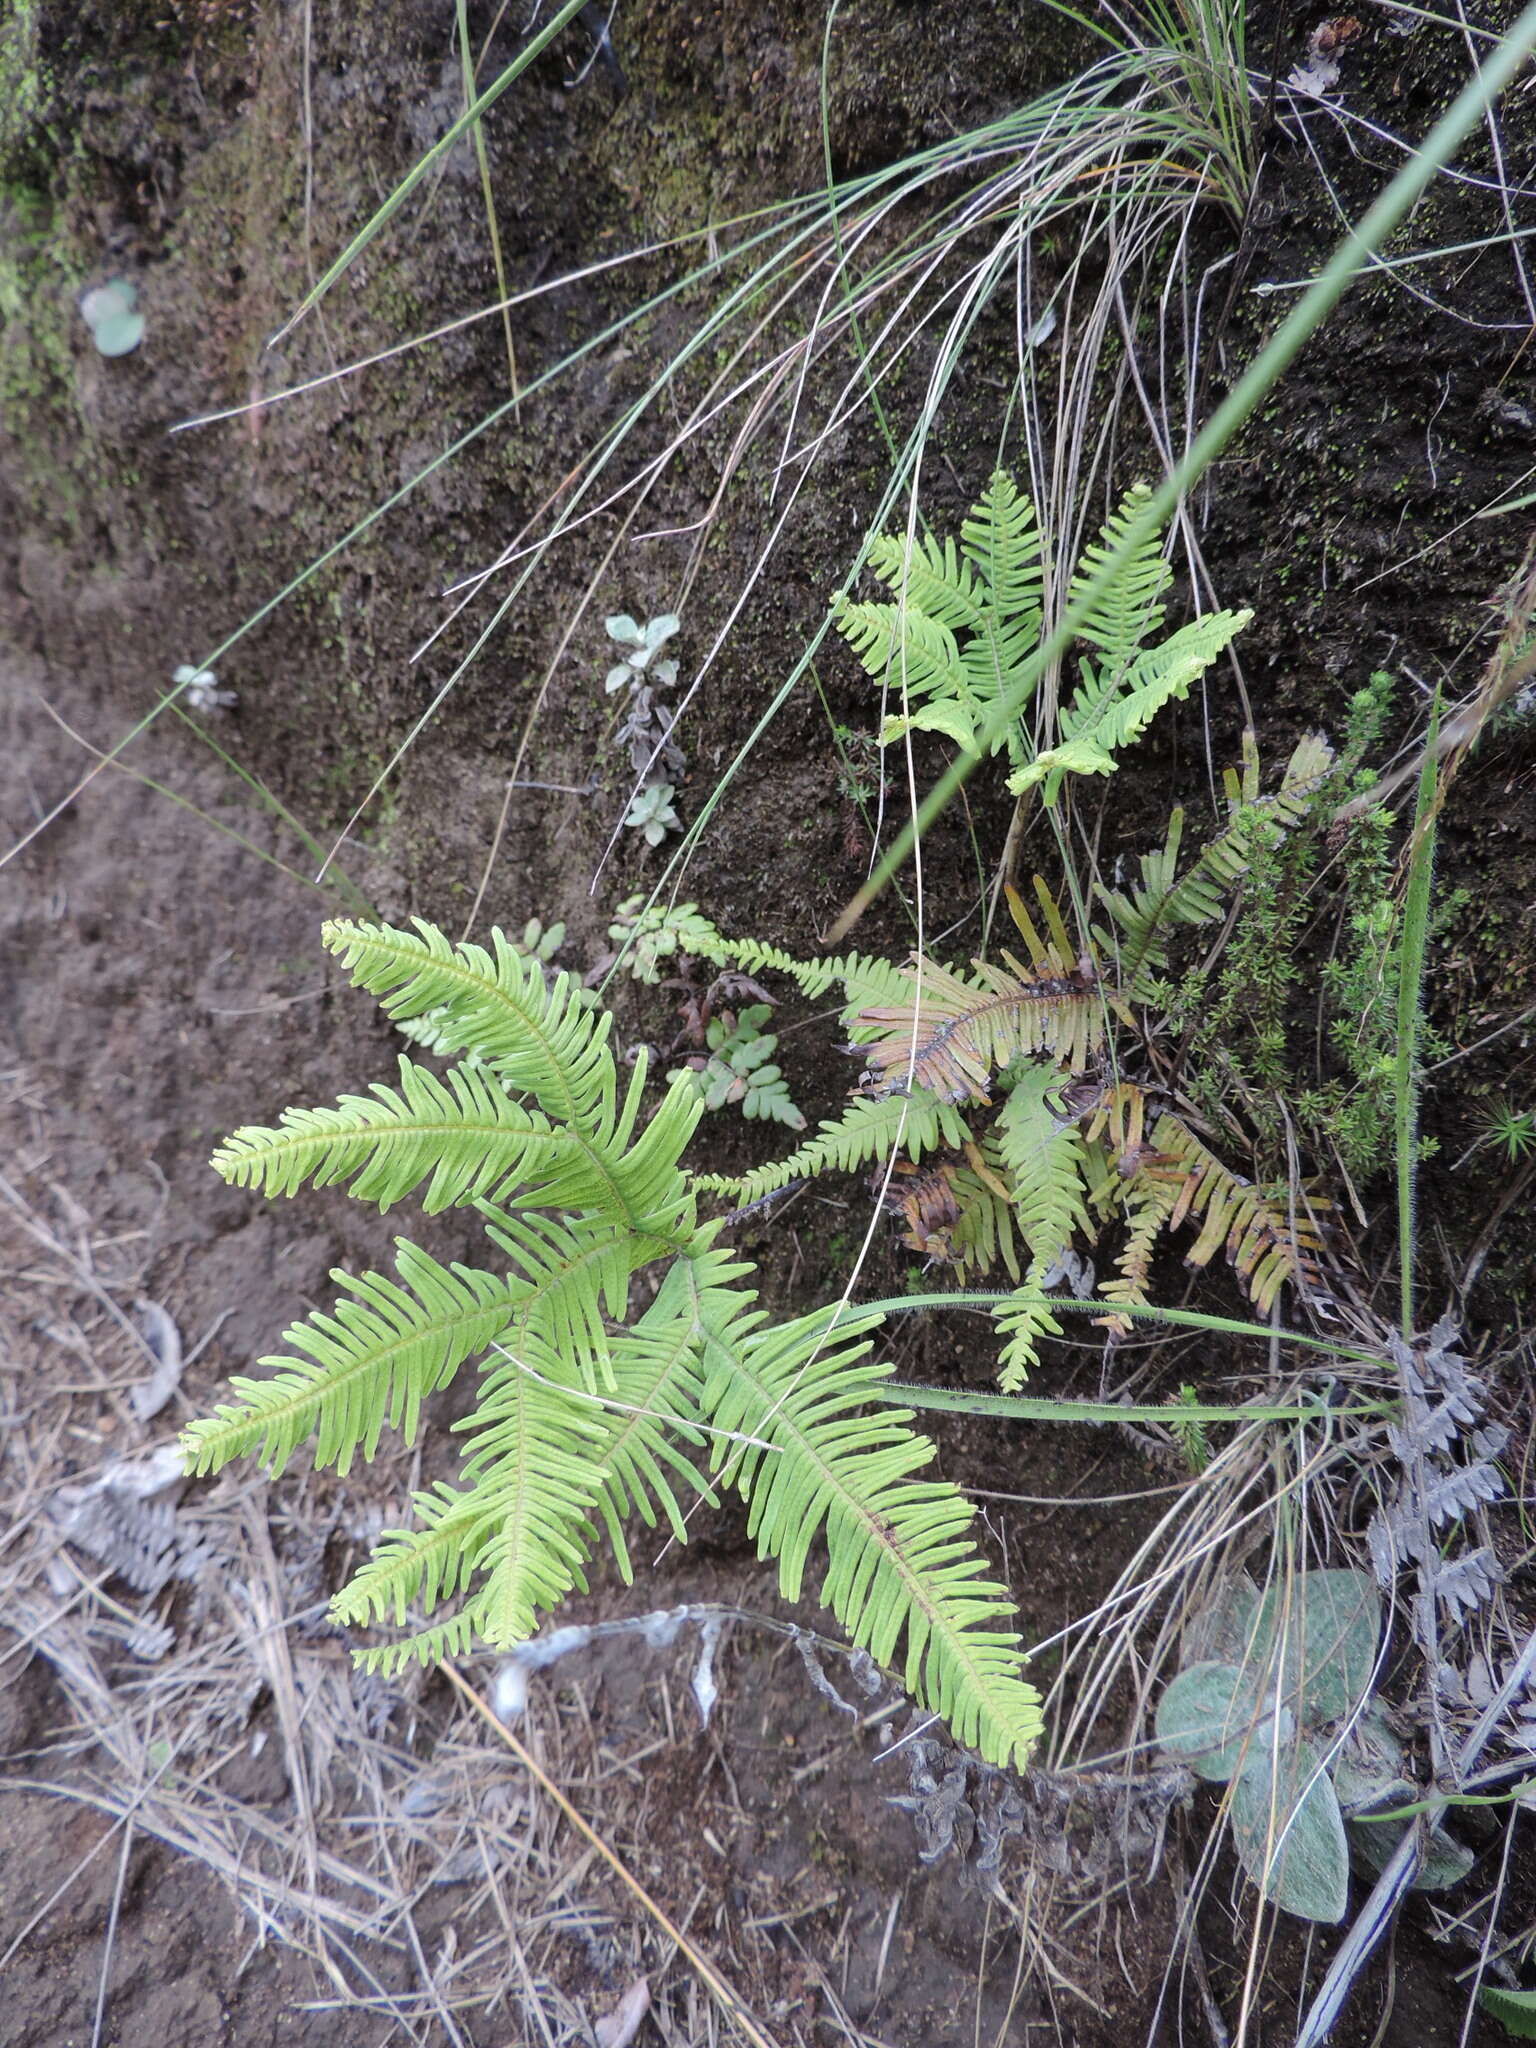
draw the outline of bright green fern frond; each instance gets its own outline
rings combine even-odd
[[[308,1180],[320,1186],[350,1181],[350,1194],[385,1210],[427,1181],[421,1204],[428,1214],[486,1197],[560,1158],[568,1162],[580,1143],[573,1133],[553,1130],[546,1119],[519,1106],[489,1073],[460,1066],[441,1077],[401,1056],[399,1091],[375,1082],[371,1096],[343,1095],[334,1108],[287,1109],[277,1128],[246,1127],[230,1135],[212,1156],[213,1168],[232,1185],[260,1188],[268,1196],[291,1195]]]
[[[739,1176],[699,1175],[693,1184],[702,1191],[733,1195],[744,1205],[797,1181],[830,1171],[852,1172],[875,1160],[885,1160],[896,1149],[915,1160],[941,1145],[958,1146],[969,1136],[963,1120],[952,1106],[919,1087],[906,1096],[854,1097],[838,1119],[823,1122],[816,1135],[787,1156]]]
[[[332,1616],[344,1626],[386,1621],[402,1626],[412,1605],[427,1615],[443,1601],[473,1590],[472,1635],[500,1648],[524,1639],[536,1629],[539,1609],[550,1610],[574,1588],[585,1590],[588,1518],[604,1473],[594,1448],[602,1433],[595,1413],[571,1395],[524,1371],[504,1374],[475,1418],[475,1441],[460,1488],[442,1482],[412,1497],[418,1527],[384,1534],[370,1559],[332,1603]],[[435,1650],[409,1638],[380,1651],[374,1661],[390,1669]]]
[[[437,1043],[473,1052],[493,1070],[508,1089],[530,1092],[549,1116],[562,1124],[580,1124],[615,1093],[614,1063],[608,1043],[612,1018],[588,1005],[578,982],[562,971],[548,980],[538,958],[523,954],[498,930],[492,934],[494,954],[475,944],[454,944],[439,929],[417,919],[418,934],[338,919],[323,926],[323,940],[341,959],[355,983],[377,997],[395,1022],[442,1010],[434,1022]]]
[[[906,536],[884,536],[873,545],[870,558],[874,573],[897,594],[895,603],[855,603],[839,592],[832,605],[837,625],[869,673],[889,687],[899,707],[886,721],[879,738],[887,745],[910,729],[941,732],[972,754],[980,752],[983,730],[996,704],[1021,690],[1025,664],[1040,639],[1043,574],[1033,508],[1007,477],[999,474],[962,526],[962,545],[927,537],[909,543]],[[1019,753],[1018,728],[1012,725],[990,741],[991,752],[1005,745]]]
[[[1046,1302],[1044,1281],[1053,1264],[1048,1257],[1033,1258],[1020,1286],[992,1310],[993,1320],[1003,1340],[999,1354],[999,1385],[1004,1392],[1018,1391],[1026,1382],[1038,1356],[1038,1341],[1043,1335],[1061,1336],[1061,1325]]]
[[[484,1350],[508,1324],[516,1309],[516,1294],[505,1281],[462,1265],[445,1268],[404,1239],[397,1241],[396,1267],[404,1286],[375,1273],[356,1278],[338,1270],[331,1276],[353,1296],[338,1301],[334,1314],[315,1312],[285,1333],[287,1343],[306,1357],[276,1356],[259,1361],[277,1369],[269,1380],[234,1377],[229,1384],[241,1399],[190,1425],[182,1440],[189,1473],[216,1471],[234,1457],[254,1455],[278,1472],[300,1443],[315,1435],[314,1464],[346,1472],[357,1448],[371,1460],[385,1422],[401,1430],[408,1443],[414,1440],[423,1399],[449,1382],[463,1361]]]
[[[1143,537],[1131,556],[1116,571],[1108,587],[1092,600],[1078,628],[1078,637],[1101,650],[1112,663],[1125,664],[1149,636],[1160,628],[1166,612],[1162,600],[1172,580],[1172,572],[1165,558],[1161,533],[1155,531]],[[1070,581],[1068,604],[1075,607],[1084,598],[1089,582],[1120,543],[1152,494],[1146,485],[1133,486],[1101,530],[1099,538],[1086,549]]]
[[[1119,765],[1115,755],[1137,741],[1158,712],[1169,702],[1182,697],[1252,617],[1251,611],[1222,611],[1197,617],[1164,642],[1123,659],[1109,653],[1098,667],[1083,659],[1083,680],[1070,705],[1061,712],[1058,743],[1009,776],[1008,787],[1018,795],[1043,782],[1046,803],[1054,803],[1066,774],[1111,774]]]
[[[1001,1107],[997,1122],[998,1154],[1009,1180],[1019,1230],[1034,1260],[1050,1263],[1060,1257],[1077,1233],[1092,1234],[1084,1199],[1084,1147],[1078,1120],[1066,1114],[1051,1092],[1061,1086],[1060,1071],[1043,1063],[1025,1064]]]
[[[978,571],[990,594],[990,628],[1017,636],[1016,642],[1002,649],[998,673],[1009,672],[1038,641],[1042,615],[1044,578],[1035,508],[1005,472],[994,472],[985,494],[961,526],[963,557]]]
[[[933,1445],[911,1428],[907,1411],[885,1407],[865,1412],[890,1367],[864,1358],[872,1325],[828,1310],[776,1327],[743,1316],[722,1327],[710,1322],[703,1407],[714,1427],[739,1433],[740,1442],[713,1444],[714,1459],[749,1502],[751,1533],[763,1554],[777,1559],[785,1598],[799,1598],[812,1542],[825,1530],[829,1562],[821,1594],[852,1638],[880,1664],[893,1665],[904,1643],[905,1682],[925,1704],[948,1719],[957,1737],[996,1763],[1023,1762],[1041,1730],[1038,1695],[1021,1675],[1022,1654],[1011,1603],[972,1547],[973,1509],[956,1487],[911,1476],[932,1461]]]

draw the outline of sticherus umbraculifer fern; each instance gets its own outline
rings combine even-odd
[[[1220,611],[1198,617],[1159,641],[1172,574],[1156,534],[1148,536],[1097,598],[1085,603],[1090,580],[1139,512],[1148,492],[1141,485],[1129,492],[1067,583],[1066,605],[1079,608],[1080,684],[1055,720],[1054,745],[1040,752],[1023,715],[1034,693],[1032,662],[1040,645],[1049,593],[1034,509],[1008,476],[1000,471],[962,525],[960,543],[931,536],[883,535],[870,547],[870,568],[895,601],[856,602],[839,593],[833,616],[868,672],[897,695],[901,708],[885,719],[879,738],[887,744],[909,731],[939,732],[972,756],[1005,750],[1012,766],[1008,786],[1018,795],[1040,784],[1053,802],[1067,774],[1111,774],[1119,751],[1136,741],[1165,704],[1182,697],[1252,617],[1251,611]]]
[[[749,1204],[804,1177],[894,1161],[888,1198],[906,1220],[906,1243],[962,1277],[1003,1268],[1015,1289],[994,1315],[1003,1337],[1001,1384],[1017,1388],[1035,1359],[1038,1338],[1061,1331],[1047,1294],[1071,1266],[1075,1247],[1115,1233],[1115,1269],[1100,1282],[1106,1328],[1126,1332],[1125,1308],[1148,1305],[1152,1257],[1167,1235],[1191,1231],[1185,1262],[1201,1268],[1223,1253],[1259,1314],[1267,1315],[1285,1283],[1315,1289],[1321,1240],[1310,1189],[1264,1188],[1230,1169],[1156,1084],[1128,1078],[1114,1037],[1154,995],[1173,930],[1215,921],[1257,850],[1300,823],[1332,763],[1326,743],[1312,736],[1299,743],[1276,791],[1263,794],[1250,741],[1241,773],[1228,774],[1226,825],[1180,873],[1181,817],[1176,813],[1162,849],[1144,859],[1138,887],[1098,892],[1108,920],[1078,949],[1049,890],[1036,878],[1034,914],[1009,892],[1024,952],[954,970],[919,956],[904,966],[861,958],[801,963],[773,947],[721,935],[691,904],[673,912],[628,910],[613,932],[634,945],[643,968],[673,944],[723,965],[788,973],[813,999],[842,983],[844,1026],[865,1060],[863,1091],[791,1155],[741,1176],[699,1175],[696,1187]]]
[[[293,1327],[267,1378],[234,1380],[234,1400],[186,1432],[187,1464],[200,1473],[253,1454],[276,1470],[306,1442],[320,1466],[373,1455],[386,1424],[414,1440],[427,1399],[473,1359],[480,1374],[457,1483],[439,1481],[414,1496],[415,1527],[387,1534],[332,1608],[345,1625],[399,1624],[452,1602],[450,1617],[360,1655],[373,1668],[515,1642],[576,1587],[601,1532],[628,1576],[625,1526],[634,1516],[686,1538],[684,1500],[732,1487],[749,1502],[751,1535],[797,1598],[818,1536],[827,1546],[822,1596],[854,1639],[993,1762],[1022,1761],[1039,1729],[1037,1695],[1022,1677],[1011,1604],[970,1543],[973,1509],[955,1487],[920,1475],[934,1448],[880,1392],[890,1368],[869,1355],[877,1319],[838,1306],[775,1322],[754,1306],[750,1267],[721,1245],[680,1162],[703,1105],[686,1076],[645,1116],[643,1061],[621,1091],[607,1017],[568,974],[552,973],[498,933],[492,949],[453,943],[425,923],[414,933],[341,921],[325,927],[326,943],[398,1024],[429,1017],[433,1050],[459,1057],[442,1075],[402,1056],[397,1083],[235,1133],[214,1157],[225,1179],[275,1195],[335,1182],[384,1209],[417,1192],[426,1212],[470,1206],[482,1219],[490,1255],[485,1265],[442,1264],[401,1238],[394,1276],[335,1274],[342,1298]],[[843,962],[856,987],[890,991],[895,971]]]

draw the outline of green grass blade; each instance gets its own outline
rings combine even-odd
[[[579,12],[586,0],[567,0],[552,19],[485,91],[477,96],[437,143],[427,150],[298,305],[293,313],[267,344],[271,348],[288,335],[301,319],[319,302],[448,152]]]

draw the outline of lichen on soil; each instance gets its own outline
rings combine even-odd
[[[387,1231],[336,1197],[276,1211],[213,1181],[205,1158],[222,1131],[387,1071],[388,1033],[326,966],[317,925],[340,902],[460,928],[485,879],[481,924],[564,919],[573,961],[600,954],[613,905],[659,871],[616,827],[628,786],[606,738],[601,611],[667,609],[731,451],[732,426],[712,426],[661,483],[536,705],[547,664],[613,527],[580,528],[390,769],[489,616],[440,593],[494,560],[688,330],[689,298],[513,406],[501,323],[491,319],[286,404],[273,394],[491,301],[496,291],[477,162],[466,141],[316,313],[273,349],[265,343],[370,210],[463,107],[451,8],[245,0],[16,0],[0,29],[0,607],[8,838],[59,814],[0,875],[0,988],[12,1204],[3,1418],[17,1500],[158,1440],[122,1403],[133,1350],[86,1371],[38,1292],[36,1224],[71,1251],[56,1285],[146,1293],[209,1341],[184,1382],[194,1410],[324,1292],[328,1268],[375,1262]],[[649,1670],[597,1659],[550,1688],[535,1732],[671,1914],[732,1967],[772,2039],[1122,2043],[1155,2028],[1183,1901],[1171,1861],[1082,1897],[1066,1869],[1031,1874],[1025,1942],[972,1879],[918,1863],[899,1773],[811,1687],[796,1656],[737,1632],[718,1723],[690,1720],[687,1658]],[[1519,558],[1507,521],[1473,519],[1536,462],[1520,298],[1506,255],[1487,250],[1456,275],[1409,269],[1453,306],[1437,312],[1383,276],[1363,280],[1215,472],[1202,511],[1204,553],[1224,600],[1254,606],[1243,669],[1264,759],[1275,762],[1381,667],[1402,677],[1394,745],[1421,730],[1425,692],[1473,683],[1498,589]],[[277,1939],[202,1883],[183,1846],[105,1822],[87,1795],[103,1762],[69,1673],[35,1657],[12,1612],[0,1826],[17,2042],[89,2040],[100,1990],[107,2042],[386,2039],[538,2039],[492,1892],[445,1879],[411,1928],[431,1954],[361,1936],[345,2010],[301,2009],[338,1994],[299,1913]],[[486,117],[502,255],[513,292],[571,272],[579,280],[518,310],[521,384],[676,274],[666,244],[821,181],[824,8],[792,1],[621,0],[613,30],[621,81],[574,25]],[[828,720],[873,723],[854,664],[834,658],[776,716],[691,859],[685,887],[720,925],[811,954],[863,874],[868,848],[840,791]],[[1014,105],[1080,65],[1086,44],[1046,9],[861,0],[838,10],[824,89],[838,175],[873,168]],[[1127,1437],[1077,1430],[1041,1442],[958,1419],[937,1428],[944,1470],[988,1499],[1030,1639],[1046,1639],[1106,1585],[1169,1475]],[[1439,942],[1433,1019],[1459,1052],[1520,1010],[1536,954],[1536,814],[1529,717],[1505,721],[1464,772],[1441,837],[1442,885],[1467,892]],[[824,611],[874,504],[883,446],[868,416],[851,424],[741,611],[687,727],[686,816],[741,747]],[[667,2041],[707,2038],[700,1990],[612,1881],[484,1760],[462,1767],[539,1841],[538,1880],[571,1889],[538,1954],[574,2031],[651,1969]],[[1253,216],[1202,222],[1207,256],[1239,248],[1203,396],[1215,397],[1277,319],[1278,286],[1314,271],[1339,225],[1309,156],[1275,133]],[[1494,1092],[1531,1086],[1528,1030],[1463,1058],[1428,1098],[1431,1285],[1458,1270],[1493,1199],[1448,1171]],[[1090,825],[1105,863],[1140,850],[1237,750],[1243,714],[1218,692],[1156,733]],[[278,1686],[256,1674],[242,1712],[198,1758],[257,1846],[292,1822],[316,1754],[280,1723]],[[949,531],[995,462],[1013,324],[985,321],[928,463],[934,527]],[[273,1581],[292,1595],[303,1500],[318,1598],[412,1482],[398,1454],[348,1488],[273,1491]],[[695,657],[725,623],[776,515],[770,454],[755,449],[698,552],[684,624]],[[1346,79],[1360,113],[1416,134],[1459,82],[1462,42],[1447,29],[1400,40],[1374,21]],[[809,1304],[837,1291],[868,1222],[858,1185],[807,1220],[754,1223],[742,1240],[779,1298]],[[170,684],[490,414],[496,420],[237,640],[217,667],[239,703],[208,723],[164,714],[110,766],[97,765]],[[1002,846],[1011,807],[983,779],[925,852],[930,923],[975,937],[981,866]],[[705,1530],[659,1596],[772,1604],[739,1523]],[[411,1698],[388,1733],[392,1797],[471,1741],[440,1683]],[[1444,1967],[1415,1924],[1401,1938],[1398,2041],[1455,2040],[1461,2012]],[[115,274],[137,283],[148,326],[139,351],[103,360],[77,317],[81,291]],[[911,1375],[986,1386],[991,1362],[968,1333],[933,1326],[901,1338]],[[1532,1286],[1531,1245],[1510,1231],[1484,1267],[1476,1317],[1517,1326]],[[1403,250],[1489,233],[1488,201],[1471,187],[1435,192],[1404,233]],[[795,1081],[802,1108],[824,1115],[849,1085],[825,1029],[807,1028]],[[1356,213],[1383,173],[1324,126],[1315,131],[1339,204]],[[1512,97],[1502,136],[1511,178],[1536,176],[1532,93]],[[861,928],[860,945],[902,952],[911,930],[893,896]],[[867,1278],[878,1294],[902,1290],[911,1255],[880,1237]],[[334,1760],[332,1825],[368,1781],[361,1747]],[[469,2004],[445,2026],[420,1987],[451,1962]],[[324,1636],[294,1640],[302,1690],[344,1658]],[[1272,1964],[1291,2004],[1321,1965],[1293,1943]],[[1249,49],[1290,51],[1299,31],[1255,7]],[[715,1138],[724,1166],[766,1155],[763,1134],[734,1127]],[[203,742],[209,737],[304,826],[301,840]],[[1039,1521],[1007,1523],[1007,1497],[1082,1497]],[[664,1037],[665,1006],[628,995],[623,1030]],[[1210,1930],[1215,1995],[1239,1982],[1242,1953]],[[325,886],[308,877],[388,767]],[[633,1612],[641,1592],[601,1585],[576,1613]],[[1066,1358],[1070,1383],[1095,1392],[1093,1349]],[[170,435],[173,423],[235,406],[222,424]],[[485,876],[514,762],[520,789]],[[488,61],[506,61],[521,26],[507,17]]]

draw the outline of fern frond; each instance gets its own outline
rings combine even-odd
[[[1044,1277],[1054,1261],[1044,1256],[1033,1258],[1021,1284],[992,1311],[993,1321],[1003,1340],[999,1355],[999,1385],[1004,1392],[1016,1392],[1026,1383],[1038,1356],[1038,1340],[1043,1336],[1061,1336],[1061,1326],[1045,1298]]]
[[[699,1175],[692,1182],[699,1191],[732,1195],[745,1205],[796,1181],[830,1171],[852,1172],[875,1160],[882,1160],[898,1149],[914,1161],[941,1145],[958,1146],[969,1134],[954,1106],[919,1088],[904,1096],[854,1097],[837,1119],[823,1121],[816,1135],[781,1160],[770,1162],[741,1176]]]
[[[1151,1263],[1158,1240],[1167,1226],[1177,1198],[1177,1188],[1144,1172],[1136,1175],[1125,1189],[1124,1206],[1129,1225],[1124,1243],[1116,1258],[1117,1274],[1103,1279],[1099,1291],[1107,1302],[1143,1305],[1147,1302]],[[1104,1318],[1101,1324],[1120,1336],[1129,1335],[1132,1325],[1123,1315]]]
[[[269,1380],[232,1377],[230,1385],[240,1399],[189,1425],[182,1440],[188,1472],[196,1475],[215,1471],[237,1456],[255,1455],[277,1473],[303,1440],[315,1435],[314,1463],[347,1472],[356,1449],[371,1460],[386,1421],[413,1442],[425,1397],[448,1384],[463,1361],[486,1349],[516,1313],[516,1291],[504,1280],[462,1265],[445,1268],[403,1238],[397,1241],[396,1268],[403,1286],[375,1273],[356,1278],[337,1269],[331,1277],[353,1297],[340,1299],[333,1315],[317,1311],[285,1332],[285,1341],[304,1356],[279,1355],[258,1361],[277,1370]]]
[[[950,1232],[957,1275],[962,1279],[1002,1267],[1014,1281],[1019,1278],[1018,1221],[995,1133],[990,1132],[973,1148],[980,1161],[968,1167],[957,1165],[950,1169],[950,1181],[958,1213]]]
[[[1320,1285],[1321,1233],[1313,1216],[1304,1205],[1291,1214],[1288,1198],[1277,1199],[1230,1171],[1176,1115],[1164,1112],[1153,1128],[1150,1142],[1165,1162],[1150,1170],[1174,1187],[1176,1198],[1169,1215],[1169,1228],[1176,1228],[1190,1215],[1203,1221],[1196,1243],[1186,1255],[1187,1264],[1202,1266],[1223,1249],[1259,1314],[1267,1314],[1287,1280],[1306,1293]],[[1312,1207],[1324,1206],[1312,1195]]]
[[[868,1068],[879,1085],[889,1088],[915,1083],[942,1097],[988,1102],[990,1076],[1016,1059],[1047,1055],[1071,1071],[1082,1071],[1101,1051],[1105,1035],[1104,1003],[1090,967],[1073,967],[1069,973],[1038,978],[1006,952],[1001,966],[975,962],[969,980],[921,957],[902,973],[908,989],[902,1004],[864,1009],[857,1022],[871,1033]]]
[[[1118,768],[1117,754],[1138,740],[1157,713],[1172,701],[1186,697],[1190,687],[1252,618],[1252,611],[1222,611],[1199,616],[1162,643],[1125,658],[1109,657],[1097,668],[1085,658],[1082,663],[1083,679],[1072,701],[1060,714],[1058,743],[1009,776],[1008,788],[1018,795],[1043,782],[1046,803],[1054,803],[1066,774],[1110,774]]]
[[[1165,973],[1173,928],[1213,923],[1224,914],[1228,897],[1247,874],[1257,854],[1272,847],[1307,818],[1335,763],[1332,750],[1320,735],[1306,735],[1294,749],[1276,791],[1259,795],[1257,750],[1251,732],[1244,735],[1242,771],[1225,770],[1228,821],[1222,832],[1204,847],[1181,878],[1176,871],[1184,820],[1183,810],[1174,809],[1163,849],[1140,857],[1141,884],[1127,893],[1095,883],[1095,892],[1118,928],[1118,935],[1096,926],[1094,936],[1101,948],[1117,951],[1121,983],[1134,994],[1148,979]]]
[[[595,1452],[602,1435],[598,1412],[529,1371],[504,1372],[475,1417],[475,1442],[459,1487],[443,1482],[413,1496],[417,1528],[386,1532],[369,1560],[332,1603],[331,1614],[342,1626],[386,1622],[402,1625],[412,1604],[428,1613],[443,1601],[474,1589],[469,1619],[475,1637],[502,1648],[523,1639],[535,1630],[539,1609],[550,1610],[573,1589],[585,1590],[587,1518],[605,1474]],[[392,1643],[376,1659],[385,1668],[397,1668],[414,1657],[440,1653],[429,1636]],[[540,1364],[557,1363],[540,1351]]]
[[[949,1722],[958,1738],[998,1764],[1024,1760],[1041,1731],[1038,1693],[1021,1676],[1022,1651],[1006,1591],[989,1579],[970,1539],[975,1511],[954,1486],[911,1476],[933,1460],[933,1444],[910,1428],[909,1412],[890,1408],[863,1413],[891,1368],[866,1359],[871,1325],[832,1309],[774,1327],[742,1316],[723,1328],[707,1318],[705,1412],[715,1427],[739,1433],[740,1442],[714,1445],[715,1464],[749,1501],[750,1532],[763,1554],[777,1558],[784,1597],[799,1598],[811,1545],[825,1527],[829,1561],[821,1593],[852,1639],[879,1663],[892,1665],[903,1642],[906,1685]]]
[[[258,1188],[268,1196],[293,1195],[306,1181],[321,1186],[350,1181],[350,1194],[385,1210],[427,1181],[421,1204],[428,1214],[488,1197],[557,1157],[567,1157],[581,1144],[577,1133],[554,1130],[544,1117],[521,1108],[489,1073],[461,1065],[441,1077],[401,1056],[399,1091],[375,1082],[371,1096],[343,1095],[334,1108],[286,1109],[277,1128],[245,1127],[232,1134],[213,1154],[212,1167],[231,1185]]]
[[[1044,574],[1035,508],[1004,471],[994,472],[983,498],[961,525],[963,557],[977,570],[989,593],[988,622],[979,631],[1005,634],[993,668],[999,678],[1011,672],[1038,641],[1043,608]]]
[[[416,934],[338,919],[323,926],[323,942],[338,956],[355,983],[377,997],[392,1021],[443,1011],[434,1021],[437,1044],[474,1051],[510,1090],[530,1092],[548,1115],[559,1123],[579,1123],[615,1092],[614,1063],[608,1043],[612,1017],[591,1007],[578,983],[562,970],[547,979],[538,958],[524,954],[499,929],[492,934],[493,954],[476,944],[454,944],[440,930],[418,918]]]
[[[1051,1090],[1060,1086],[1061,1074],[1048,1065],[1025,1064],[1000,1110],[996,1128],[998,1155],[1009,1179],[1018,1228],[1034,1260],[1048,1265],[1058,1259],[1078,1232],[1092,1234],[1084,1199],[1084,1146],[1078,1120],[1061,1114],[1051,1100]]]
[[[871,569],[897,595],[894,603],[856,603],[840,592],[833,600],[833,616],[869,674],[898,693],[901,709],[886,719],[879,738],[887,745],[910,729],[941,731],[974,756],[981,750],[983,732],[996,705],[1023,692],[1026,662],[1038,644],[1042,614],[1043,574],[1034,509],[1009,478],[999,472],[962,526],[962,547],[930,537],[883,536],[870,551]],[[1020,752],[1017,723],[1013,721],[990,740],[990,751]]]
[[[1109,585],[1091,601],[1078,628],[1078,637],[1103,651],[1112,660],[1125,662],[1162,623],[1166,612],[1162,599],[1172,581],[1172,571],[1164,556],[1162,534],[1155,530],[1142,538],[1129,558],[1118,567]],[[1128,529],[1152,495],[1147,485],[1133,485],[1082,556],[1069,584],[1068,607],[1082,603],[1090,582],[1122,542]]]

